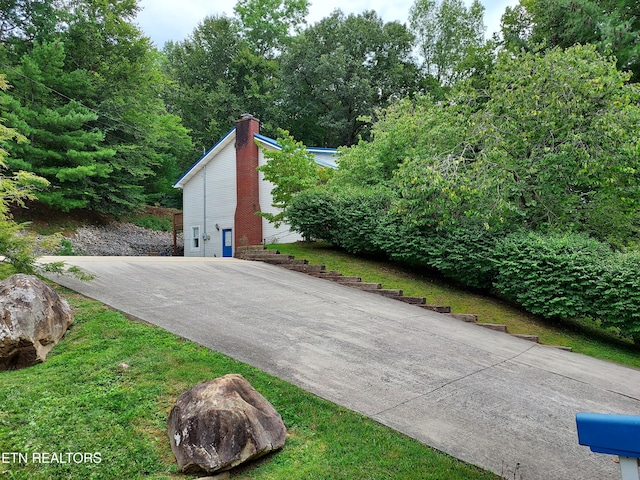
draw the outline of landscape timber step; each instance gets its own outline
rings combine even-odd
[[[572,347],[566,346],[547,345],[542,345],[542,346],[550,348],[552,348],[565,351],[572,352]]]
[[[331,280],[336,282],[337,283],[347,283],[360,282],[362,281],[361,277],[351,276],[339,276],[335,278],[328,278]]]
[[[263,249],[259,249],[261,250],[255,249],[257,250],[248,250],[240,252],[241,255],[259,256],[266,256],[281,255],[281,253],[277,250]]]
[[[426,298],[424,297],[409,297],[401,296],[396,298],[398,299],[396,300],[402,301],[402,302],[414,305],[421,305],[426,303]]]
[[[254,261],[258,261],[277,265],[282,263],[289,262],[297,263],[302,261],[284,257],[279,256],[281,255],[273,256],[264,256],[244,255],[246,256],[241,256],[235,257],[243,260]]]
[[[531,341],[535,343],[539,343],[539,337],[535,335],[517,334],[510,334],[514,337],[519,338],[526,340]]]
[[[458,314],[450,313],[450,316],[459,320],[461,320],[470,323],[476,323],[479,317],[475,314]]]
[[[290,270],[299,272],[308,273],[318,273],[324,270],[325,266],[323,265],[298,264],[282,263],[281,266]]]
[[[266,257],[259,260],[269,264],[282,265],[304,265],[308,264],[308,260],[300,260],[296,259],[291,256],[284,256],[284,258],[279,258],[280,256],[274,257],[276,258]],[[286,258],[291,257],[293,258]]]
[[[256,260],[260,261],[265,260],[276,258],[280,258],[295,259],[294,255],[286,255],[278,253],[272,254],[252,252],[252,251],[237,254],[237,258]]]
[[[249,246],[240,246],[235,249],[239,252],[254,251],[259,251],[268,250],[262,245],[253,245]]]
[[[347,282],[352,281],[360,281],[358,277],[347,277],[341,274],[324,273],[320,275],[318,275],[320,279],[321,278],[322,278],[326,280],[335,282],[340,283],[343,281]],[[348,280],[350,278],[353,280]]]
[[[424,304],[426,305],[418,305],[422,308],[433,311],[439,313],[451,313],[451,307],[449,306],[432,305],[428,305]]]
[[[507,329],[507,325],[501,324],[480,323],[476,323],[476,325],[489,329],[497,331],[504,333],[508,333]]]
[[[319,278],[323,278],[329,280],[334,277],[343,277],[343,275],[338,272],[334,271],[330,271],[322,270],[318,272],[309,272],[309,275]]]
[[[370,290],[370,292],[390,298],[398,299],[396,297],[400,297],[404,294],[402,290],[394,289],[387,289],[379,288],[381,289]]]
[[[356,281],[351,282],[338,282],[344,285],[355,288],[365,290],[375,290],[383,288],[380,283],[368,282]]]

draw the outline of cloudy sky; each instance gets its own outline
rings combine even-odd
[[[158,48],[162,48],[165,42],[170,40],[180,41],[186,38],[206,16],[225,14],[232,17],[234,2],[227,0],[139,0],[142,11],[138,16],[137,22],[147,36],[151,38]],[[351,0],[347,2],[343,0],[311,0],[310,12],[306,22],[313,24],[326,17],[339,7],[345,14],[360,13],[366,10],[374,10],[386,21],[399,21],[403,24],[407,22],[409,10],[414,0]],[[500,18],[506,7],[516,5],[518,0],[480,0],[485,7],[485,23],[489,36],[494,32],[499,30]],[[471,4],[471,0],[466,0],[467,4]]]

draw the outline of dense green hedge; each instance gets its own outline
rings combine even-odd
[[[614,251],[606,245],[584,235],[572,234],[543,234],[524,232],[511,235],[499,242],[493,256],[497,274],[494,285],[497,291],[521,305],[529,311],[547,318],[562,318],[588,317],[600,321],[603,327],[616,327],[623,335],[640,342],[640,252],[622,252]]]
[[[379,247],[390,259],[413,265],[423,265],[436,269],[446,276],[462,284],[475,288],[490,289],[495,273],[495,265],[491,258],[498,236],[494,233],[490,233],[480,227],[474,226],[454,228],[439,230],[416,226],[407,226],[398,219],[390,221],[391,216],[381,221],[384,225],[379,231],[381,235],[377,240]]]
[[[640,252],[623,253],[617,252],[605,258],[600,262],[597,279],[591,292],[594,316],[602,321],[603,325],[609,327],[617,327],[626,335],[634,339],[635,343],[640,343]]]
[[[287,212],[290,224],[296,230],[302,232],[304,236],[321,240],[337,245],[354,254],[382,254],[377,239],[379,234],[380,222],[388,210],[391,199],[390,193],[384,187],[365,187],[363,188],[346,188],[338,190],[329,190],[321,189],[304,191],[295,197]]]
[[[388,191],[379,187],[305,191],[296,197],[288,212],[292,226],[308,237],[329,242],[355,254],[375,254],[406,263],[431,267],[467,286],[494,290],[532,313],[551,319],[586,317],[599,320],[604,327],[617,327],[623,335],[640,342],[640,252],[623,253],[614,251],[608,245],[582,234],[539,233],[524,231],[507,233],[488,230],[479,225],[460,226],[439,229],[407,224],[399,214],[394,213],[392,198]]]
[[[608,258],[611,253],[609,249],[599,242],[582,235],[538,234],[530,232],[509,235],[499,243],[493,254],[497,274],[493,285],[501,294],[523,306],[529,311],[547,318],[569,318],[581,316],[590,316],[593,312],[590,293],[595,287],[598,268],[603,258]]]

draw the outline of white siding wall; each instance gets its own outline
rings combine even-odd
[[[193,256],[222,257],[222,233],[224,229],[233,229],[236,200],[236,182],[235,151],[234,142],[230,141],[217,152],[215,157],[185,184],[183,195],[185,256]],[[192,249],[193,242],[192,233],[194,226],[200,226],[200,233],[208,235],[208,240],[200,241],[200,250]],[[206,208],[203,204],[206,196]]]
[[[193,249],[193,231],[194,227],[200,227],[200,233],[203,232],[204,219],[202,197],[203,197],[203,177],[202,170],[190,179],[190,181],[184,185],[183,192],[183,211],[184,256],[191,257],[203,256],[204,252],[201,241],[198,249]]]
[[[290,231],[289,225],[285,224],[280,225],[280,228],[276,229],[273,224],[263,218],[263,237],[267,244],[274,243],[290,243],[302,240],[300,233]],[[272,206],[273,200],[271,194],[273,184],[265,180],[262,172],[259,172],[260,190],[260,207],[263,212],[275,214],[280,211]],[[265,165],[266,160],[261,149],[259,152],[259,166]]]
[[[234,142],[229,142],[224,148],[207,167],[207,197],[206,202],[207,232],[210,236],[210,240],[206,242],[206,256],[211,257],[215,256],[222,257],[222,233],[224,229],[234,229],[234,218],[237,200],[236,177],[236,156]],[[218,224],[219,230],[215,229]]]

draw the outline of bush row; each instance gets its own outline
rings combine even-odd
[[[337,190],[312,190],[301,193],[287,211],[292,226],[306,236],[334,244],[353,254],[378,254],[396,261],[435,268],[448,277],[468,286],[493,290],[533,313],[549,319],[565,319],[587,317],[599,320],[604,327],[615,327],[638,343],[640,337],[640,252],[635,251],[625,253],[612,250],[609,246],[582,234],[562,233],[537,233],[529,231],[503,232],[489,231],[478,225],[463,225],[442,229],[418,225],[407,225],[400,214],[394,213],[392,193],[380,186]]]

